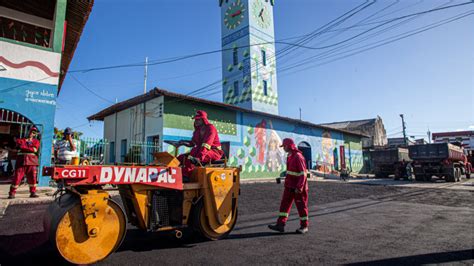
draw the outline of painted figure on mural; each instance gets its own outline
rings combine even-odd
[[[275,172],[279,171],[280,168],[283,163],[283,153],[281,150],[280,146],[282,142],[276,131],[272,130],[271,131],[270,138],[268,143],[266,165],[268,169],[269,172]]]
[[[322,139],[321,144],[322,144],[323,162],[324,162],[323,167],[324,172],[328,172],[332,170],[331,169],[329,165],[333,165],[334,163],[333,148],[333,143],[331,138],[331,134],[329,131],[325,130],[322,135]]]
[[[264,164],[265,162],[265,158],[266,138],[266,120],[262,120],[261,122],[256,125],[255,131],[256,147],[259,149],[258,152],[257,162],[260,164]]]

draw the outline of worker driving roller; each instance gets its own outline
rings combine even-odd
[[[217,130],[214,125],[209,122],[206,111],[198,110],[193,118],[194,120],[194,129],[193,136],[191,141],[180,141],[180,144],[189,147],[193,147],[190,153],[182,154],[177,158],[180,161],[183,168],[183,176],[190,177],[192,172],[194,169],[196,164],[206,164],[221,159],[224,153],[222,150]]]

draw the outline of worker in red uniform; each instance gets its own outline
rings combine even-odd
[[[193,118],[195,131],[194,129],[192,140],[189,142],[185,141],[181,141],[181,144],[189,147],[193,147],[190,153],[180,155],[178,158],[183,168],[183,176],[190,177],[195,167],[195,165],[204,164],[221,159],[224,153],[222,150],[217,130],[209,121],[205,111],[199,110]]]
[[[30,197],[35,198],[39,196],[36,194],[37,174],[37,168],[39,165],[37,152],[38,152],[40,146],[40,142],[35,138],[38,133],[38,129],[33,126],[29,131],[28,138],[24,138],[16,140],[16,144],[19,151],[18,154],[16,166],[16,170],[12,181],[8,198],[11,199],[15,198],[16,191],[22,180],[25,175],[26,175],[29,186],[30,193]]]
[[[268,226],[270,229],[280,232],[284,232],[286,223],[294,200],[300,217],[300,228],[296,230],[297,233],[304,234],[308,232],[308,187],[306,175],[306,169],[307,171],[305,160],[300,150],[298,150],[292,139],[285,138],[282,145],[281,145],[288,154],[287,161],[287,168],[283,196],[281,202],[279,216],[276,223]]]

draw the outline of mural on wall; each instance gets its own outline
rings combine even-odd
[[[213,110],[207,106],[179,103],[180,108],[175,107],[169,108],[169,103],[165,109],[164,140],[190,139],[192,134],[192,122],[191,118],[197,108],[201,108],[209,112],[209,120],[215,125],[220,125],[218,129],[221,142],[230,142],[230,148],[228,164],[234,166],[242,166],[242,178],[253,178],[278,177],[286,168],[286,154],[280,146],[283,138],[292,138],[297,145],[304,143],[308,145],[311,150],[311,158],[306,158],[325,168],[318,168],[328,172],[339,168],[340,161],[338,157],[338,150],[341,145],[345,146],[345,155],[346,165],[354,172],[358,172],[362,167],[362,150],[359,138],[355,137],[348,139],[341,133],[313,127],[306,127],[278,119],[272,120],[257,115],[242,113],[226,110],[221,110],[217,107],[212,107],[220,111]],[[164,143],[164,150],[174,154],[174,148]],[[189,148],[180,148],[179,153],[189,152]],[[178,128],[174,128],[177,120],[182,123]]]
[[[269,143],[268,144],[267,154],[266,161],[266,165],[269,171],[272,172],[276,172],[280,169],[281,169],[284,164],[284,152],[282,148],[280,146],[282,143],[282,141],[276,132],[277,131],[271,130]]]
[[[322,157],[319,157],[320,159],[316,161],[322,163],[319,165],[323,168],[319,169],[325,172],[329,172],[333,169],[331,169],[331,165],[334,165],[334,157],[333,153],[334,147],[333,139],[331,137],[331,132],[327,130],[324,130],[322,134],[321,146],[322,152]]]
[[[258,156],[257,161],[261,164],[265,163],[264,157],[265,159],[265,152],[266,146],[265,148],[266,140],[266,122],[267,121],[263,120],[261,122],[256,125],[255,132],[256,147],[258,150]]]

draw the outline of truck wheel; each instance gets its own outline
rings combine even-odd
[[[123,210],[117,203],[110,199],[108,200],[105,214],[100,231],[98,231],[96,236],[92,237],[88,234],[84,220],[84,215],[81,206],[81,200],[76,196],[68,193],[55,200],[49,207],[45,216],[44,225],[51,242],[61,256],[69,262],[75,264],[91,264],[103,260],[118,248],[125,237],[126,229],[126,219]]]
[[[237,207],[232,214],[231,220],[229,224],[221,226],[217,229],[213,229],[209,224],[208,218],[205,211],[204,204],[201,199],[193,208],[192,221],[193,228],[198,234],[202,238],[206,240],[219,240],[224,238],[228,236],[234,227],[237,220],[238,212]]]
[[[400,180],[400,179],[402,176],[401,172],[399,168],[396,168],[394,174],[394,180]]]
[[[454,168],[449,170],[449,174],[448,172],[445,176],[445,181],[448,182],[455,182],[456,176],[456,169]]]

